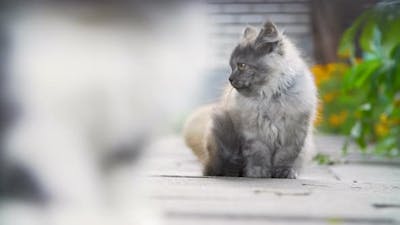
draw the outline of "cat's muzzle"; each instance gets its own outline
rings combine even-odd
[[[245,89],[249,88],[249,85],[245,82],[238,80],[236,80],[229,78],[229,80],[232,86],[236,89],[241,90],[241,89]]]

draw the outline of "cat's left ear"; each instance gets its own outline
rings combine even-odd
[[[277,46],[278,43],[281,39],[281,35],[276,26],[276,25],[269,21],[267,21],[263,26],[258,35],[255,42],[255,46],[257,50],[262,52],[263,53],[269,53],[273,51]]]

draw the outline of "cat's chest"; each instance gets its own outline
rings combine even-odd
[[[279,102],[271,101],[255,101],[253,102],[246,102],[242,104],[238,107],[238,111],[237,115],[240,122],[239,121],[238,127],[243,136],[247,139],[275,140],[278,138],[279,134],[283,131],[285,124],[285,118],[286,116],[282,106]]]

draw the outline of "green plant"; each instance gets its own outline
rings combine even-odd
[[[351,95],[347,94],[345,95],[340,91],[343,81],[343,75],[349,68],[348,63],[331,63],[323,65],[314,65],[311,69],[315,77],[315,80],[319,91],[320,103],[316,122],[315,124],[319,131],[330,133],[344,134],[351,129],[353,121],[357,115],[354,113],[360,100],[360,96],[358,96],[356,92]]]
[[[334,162],[329,155],[321,153],[319,153],[315,156],[314,156],[313,160],[317,162],[320,165],[331,165],[335,164],[335,160]]]
[[[359,17],[355,21],[350,28],[346,30],[341,40],[338,51],[339,55],[348,59],[351,65],[350,69],[344,74],[342,94],[347,95],[352,95],[355,93],[361,99],[355,113],[357,116],[352,123],[352,128],[348,131],[349,140],[354,140],[365,152],[369,143],[375,143],[374,152],[380,154],[392,157],[395,156],[400,156],[400,1],[384,1],[379,3],[373,8],[366,11]],[[356,60],[357,52],[361,52],[361,60]]]

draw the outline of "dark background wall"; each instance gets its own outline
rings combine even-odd
[[[340,38],[343,33],[362,12],[374,5],[378,1],[374,0],[358,0],[354,1],[344,0],[311,0],[311,15],[314,44],[314,54],[315,62],[320,63],[327,63],[337,61],[337,49]]]
[[[259,28],[266,19],[270,20],[277,24],[280,29],[300,46],[306,55],[310,56],[313,52],[312,29],[310,16],[311,12],[310,4],[310,0],[231,0],[212,0],[207,2],[207,12],[209,16],[211,27],[210,33],[212,41],[211,45],[212,49],[215,49],[214,54],[216,66],[226,66],[232,49],[237,44],[242,32],[247,25],[251,25]]]

